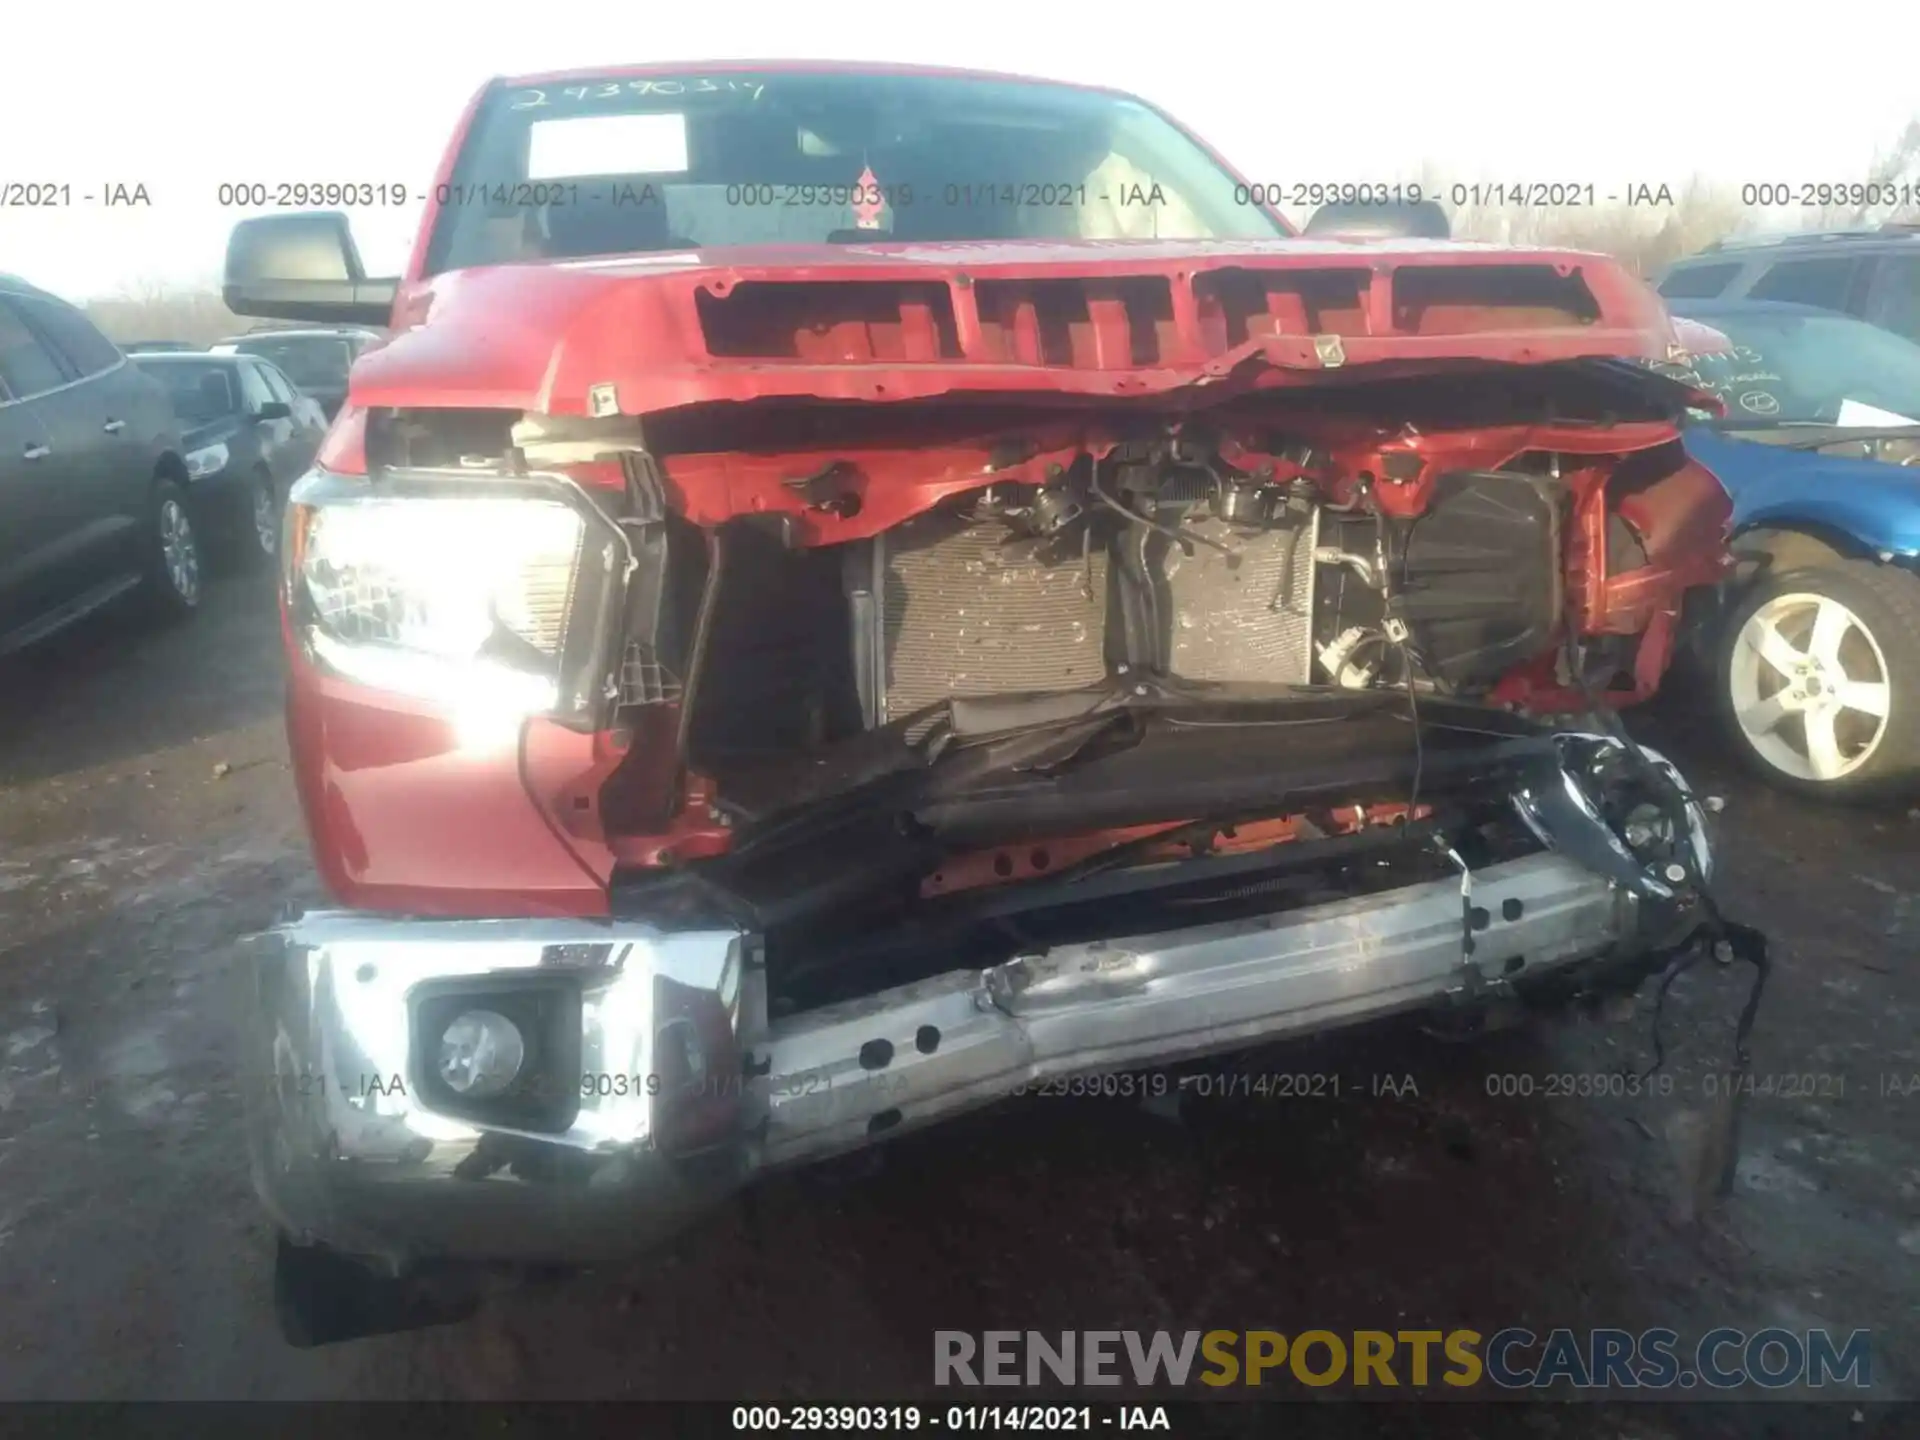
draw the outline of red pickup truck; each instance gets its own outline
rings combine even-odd
[[[1298,234],[1207,146],[1144,101],[1108,90],[905,67],[727,63],[535,76],[486,84],[457,126],[404,276],[368,278],[341,214],[270,215],[237,226],[224,291],[237,313],[393,331],[354,363],[347,401],[287,510],[282,586],[291,750],[317,865],[338,907],[276,931],[244,1023],[255,1181],[281,1228],[278,1299],[288,1337],[308,1345],[459,1314],[483,1268],[588,1263],[630,1254],[762,1173],[886,1139],[1057,1077],[1134,1071],[1404,1010],[1467,1026],[1488,1008],[1636,985],[1698,936],[1711,862],[1702,809],[1673,768],[1603,717],[1660,684],[1686,596],[1723,575],[1728,499],[1684,452],[1675,425],[1703,396],[1653,369],[1679,342],[1657,298],[1599,254]]]

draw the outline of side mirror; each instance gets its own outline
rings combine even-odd
[[[228,309],[239,315],[340,324],[379,325],[387,323],[398,287],[397,278],[371,279],[366,276],[344,212],[311,212],[259,217],[239,222],[229,237],[221,293]]]
[[[254,415],[257,420],[268,421],[292,418],[291,406],[284,402],[271,400],[261,405]]]

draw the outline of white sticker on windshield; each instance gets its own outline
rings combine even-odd
[[[598,175],[680,174],[689,170],[685,115],[676,113],[649,113],[581,116],[537,121],[530,127],[527,179],[535,181]]]

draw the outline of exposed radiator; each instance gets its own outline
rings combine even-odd
[[[897,527],[873,542],[870,571],[863,563],[852,594],[857,616],[878,601],[883,653],[873,658],[863,681],[871,717],[883,724],[951,696],[1069,689],[1095,683],[1107,673],[1108,554],[1097,545],[1086,568],[1077,554],[1057,565],[1039,565],[1022,545],[1008,546],[1003,526],[935,512]],[[1170,553],[1162,569],[1172,607],[1170,654],[1173,674],[1199,680],[1305,682],[1311,678],[1311,627],[1317,516],[1317,511],[1294,526],[1251,533],[1208,517],[1191,520],[1183,528],[1231,547],[1241,556],[1237,567],[1203,544],[1190,556]]]
[[[1170,670],[1182,678],[1216,681],[1264,681],[1305,683],[1311,679],[1314,559],[1319,513],[1317,507],[1291,527],[1255,532],[1234,529],[1210,517],[1186,522],[1185,531],[1229,546],[1239,557],[1238,567],[1230,567],[1227,556],[1202,544],[1189,557],[1173,549],[1164,563],[1173,602]]]
[[[1096,682],[1105,674],[1104,649],[1107,579],[1106,555],[1098,550],[1091,557],[1091,586],[1078,556],[1059,566],[1044,566],[1023,557],[1024,547],[1005,546],[1006,529],[996,522],[975,523],[936,512],[903,524],[876,541],[883,609],[883,720],[895,719],[951,695],[981,695],[1076,688]]]

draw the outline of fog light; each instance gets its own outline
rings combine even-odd
[[[450,1090],[463,1097],[481,1099],[499,1095],[508,1089],[520,1073],[526,1054],[525,1041],[518,1027],[504,1016],[489,1010],[468,1010],[458,1015],[445,1029],[439,1043],[438,1074]]]

